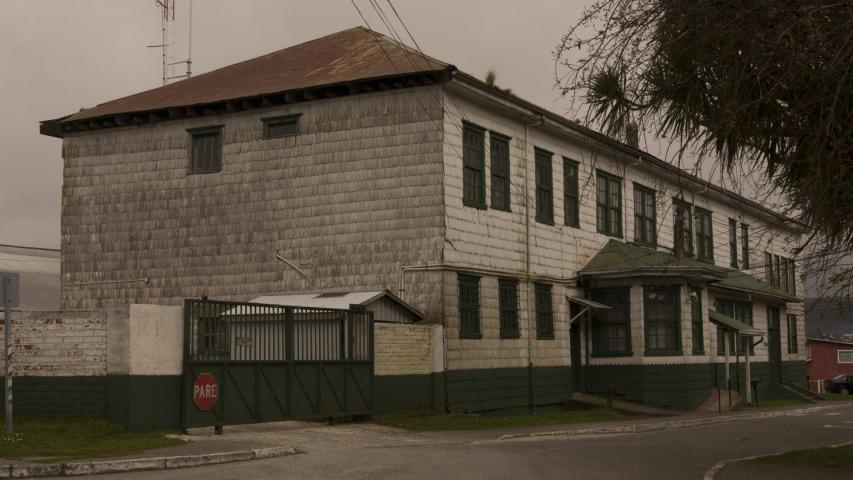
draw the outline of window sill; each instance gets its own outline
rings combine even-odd
[[[591,358],[599,358],[620,357],[632,357],[634,352],[609,352],[607,353],[591,353]]]
[[[493,206],[489,207],[493,210],[501,211],[503,212],[512,213],[511,209],[509,207],[505,208],[503,207],[491,205]]]
[[[624,236],[620,233],[618,234],[614,234],[597,230],[597,233],[607,236],[615,238],[622,239],[623,237]]]
[[[477,340],[482,339],[482,334],[478,332],[460,332],[459,338],[462,339],[468,339]]]
[[[212,170],[201,170],[195,171],[189,170],[187,171],[187,175],[196,175],[205,174],[218,173],[222,171],[222,167],[218,169]]]
[[[474,208],[480,210],[487,210],[487,206],[484,204],[475,204],[463,202],[463,206],[466,207]]]
[[[553,334],[549,335],[543,335],[537,334],[537,340],[554,340],[555,338],[555,336]]]
[[[503,331],[500,335],[500,339],[513,340],[522,338],[521,337],[519,332],[503,333]]]
[[[555,226],[554,220],[548,221],[540,219],[535,219],[536,223],[537,223],[550,226]]]
[[[649,357],[662,356],[683,356],[683,350],[653,350],[651,351],[645,351],[643,355]]]
[[[691,353],[694,355],[704,355],[707,354],[703,351],[705,350],[699,351],[695,350]]]

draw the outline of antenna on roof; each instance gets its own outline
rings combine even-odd
[[[155,0],[155,4],[161,11],[161,43],[156,45],[148,45],[149,48],[160,48],[162,53],[162,82],[164,86],[171,80],[186,78],[190,78],[192,73],[191,68],[192,62],[191,58],[192,38],[192,0],[190,0],[188,20],[189,26],[189,44],[187,60],[173,62],[175,41],[174,40],[175,0]],[[180,75],[174,75],[174,66],[180,64],[187,64],[186,74]]]

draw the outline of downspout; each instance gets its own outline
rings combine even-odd
[[[534,387],[534,369],[532,356],[534,325],[531,304],[531,292],[532,288],[531,275],[531,256],[530,233],[531,228],[530,215],[530,205],[529,185],[531,158],[530,152],[529,137],[530,127],[543,125],[545,120],[543,115],[538,120],[525,125],[524,136],[524,160],[525,174],[524,178],[525,208],[525,268],[527,297],[526,302],[528,329],[528,347],[529,393],[531,410],[534,415],[536,413],[536,409]]]

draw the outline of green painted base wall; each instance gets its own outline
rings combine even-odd
[[[677,410],[694,410],[705,400],[714,388],[725,388],[724,364],[706,364],[682,365],[639,365],[593,366],[588,367],[588,390],[592,392],[607,392],[612,385],[616,393],[623,396],[628,400],[652,406]],[[751,364],[751,379],[757,382],[757,393],[759,404],[762,399],[788,398],[786,389],[770,387],[770,373],[769,366],[765,361]],[[803,384],[806,380],[805,362],[784,362],[782,370],[783,382]],[[745,364],[730,365],[732,386],[745,393]]]
[[[15,414],[46,415],[104,415],[107,410],[106,394],[107,388],[105,376],[74,376],[70,377],[52,376],[15,376],[13,380],[13,406]],[[5,408],[0,401],[0,412]]]
[[[107,391],[108,414],[109,418],[130,428],[139,430],[150,429],[176,429],[180,427],[181,383],[181,376],[150,376],[128,375],[114,375],[106,377]]]
[[[448,406],[451,411],[481,411],[529,406],[531,402],[531,368],[504,368],[496,369],[460,370],[447,372],[447,388]],[[538,405],[556,404],[564,402],[571,391],[571,369],[567,367],[534,367],[532,371],[533,383],[533,402]]]
[[[426,409],[444,410],[444,379],[442,373],[419,375],[405,375],[375,376],[373,382],[373,409],[377,411]]]

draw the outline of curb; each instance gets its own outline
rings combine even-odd
[[[22,478],[76,476],[154,470],[176,469],[277,457],[301,453],[292,447],[271,447],[256,449],[188,456],[157,457],[107,461],[22,465],[0,465],[0,478]]]
[[[557,431],[520,434],[509,434],[500,436],[496,440],[509,440],[529,438],[567,436],[597,435],[639,433],[676,429],[735,422],[743,420],[749,420],[787,416],[796,416],[816,412],[843,409],[851,406],[847,404],[841,404],[776,411],[761,412],[686,420],[675,420],[641,424]]]
[[[717,463],[708,470],[703,477],[703,480],[716,480],[716,475],[727,466],[731,464],[761,458],[780,455],[788,452],[786,451],[779,452],[745,457],[724,460]],[[839,444],[829,445],[825,447],[812,447],[815,448],[837,448],[847,446],[853,444],[853,442],[845,442]],[[801,449],[789,450],[792,451],[796,451]]]

